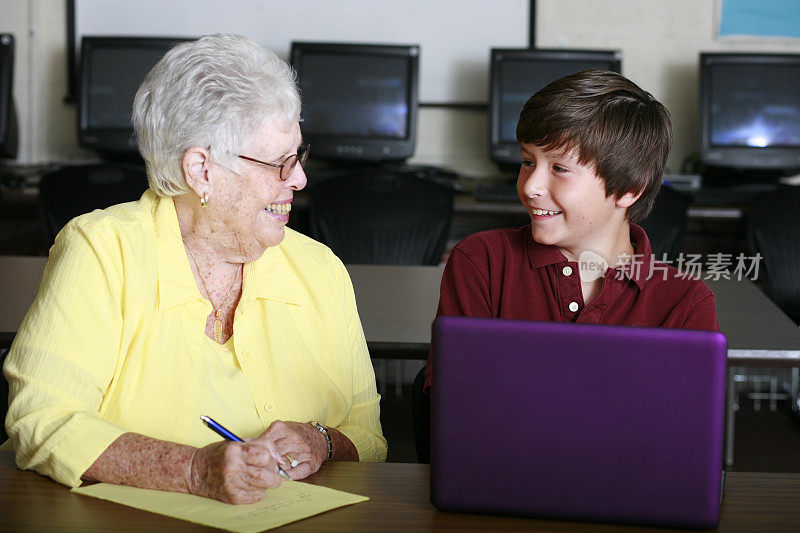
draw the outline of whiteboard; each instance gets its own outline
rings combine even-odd
[[[123,36],[161,36],[194,37],[211,33],[237,33],[245,35],[288,60],[291,41],[329,41],[388,44],[417,44],[421,45],[420,68],[420,101],[427,104],[482,103],[487,102],[490,47],[526,48],[529,43],[530,0],[433,0],[423,1],[401,0],[137,0],[75,0],[76,48],[84,35]]]

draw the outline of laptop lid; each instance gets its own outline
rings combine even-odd
[[[566,519],[696,527],[713,527],[719,519],[726,379],[726,338],[717,332],[452,317],[439,317],[433,322],[433,367],[431,435],[431,500],[437,508],[452,511],[515,514]]]

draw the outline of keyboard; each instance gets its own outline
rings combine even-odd
[[[476,201],[489,202],[496,202],[515,203],[519,202],[519,198],[517,194],[516,186],[516,182],[511,183],[482,183],[474,185],[473,194]]]
[[[434,166],[422,165],[387,165],[380,166],[376,165],[371,167],[366,166],[349,168],[330,168],[310,170],[306,172],[309,187],[326,180],[332,179],[352,173],[359,174],[372,173],[376,176],[383,175],[410,175],[449,187],[459,193],[462,189],[458,174],[452,171]]]
[[[775,190],[779,186],[775,184],[754,184],[729,187],[705,187],[700,189],[680,191],[692,197],[692,203],[696,205],[713,206],[740,206],[745,205],[761,194]]]

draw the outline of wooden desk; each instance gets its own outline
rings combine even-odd
[[[316,484],[368,496],[370,501],[330,511],[283,527],[280,531],[350,532],[387,531],[576,531],[625,532],[652,531],[664,533],[679,530],[493,516],[438,512],[429,502],[429,466],[420,464],[380,463],[326,463],[309,481]],[[198,525],[69,492],[67,488],[31,471],[20,471],[14,466],[12,453],[0,452],[0,512],[4,531],[168,531],[172,532],[213,530]],[[730,473],[721,512],[719,532],[788,531],[800,524],[800,474]]]
[[[426,358],[430,341],[430,324],[438,303],[438,292],[442,267],[408,267],[365,265],[349,265],[348,269],[354,284],[359,311],[372,356],[392,358]],[[753,282],[721,279],[705,281],[715,294],[720,329],[728,339],[728,366],[800,366],[800,330]],[[735,426],[733,370],[729,370],[726,418],[726,437],[725,460],[727,465],[734,464],[734,438]]]
[[[348,269],[353,281],[359,310],[370,350],[375,356],[419,358],[425,358],[430,340],[430,326],[438,304],[439,284],[442,271],[440,267],[409,267],[361,265],[349,265]],[[47,258],[34,256],[0,256],[0,349],[8,348],[36,294]]]
[[[430,326],[437,307],[442,267],[411,266],[347,265],[355,290],[359,312],[371,353],[375,357],[425,359],[430,341]],[[720,280],[707,282],[716,295],[719,324],[729,343],[728,357],[731,365],[800,366],[800,331],[789,318],[750,281]],[[8,346],[35,295],[46,260],[42,257],[0,256],[0,348]]]
[[[31,256],[0,256],[0,302],[4,302],[0,307],[0,349],[8,348],[19,326],[35,296],[38,288],[47,258]]]
[[[438,304],[439,290],[443,267],[426,266],[346,265],[354,287],[359,314],[372,357],[405,358],[423,359],[427,357],[430,342],[431,326]]]
[[[348,269],[354,284],[359,311],[370,348],[380,352],[391,352],[411,358],[426,358],[430,339],[430,325],[436,310],[442,267],[408,266],[349,265]],[[749,281],[723,280],[705,281],[716,295],[719,325],[729,342],[728,358],[731,365],[800,366],[800,330],[759,288]]]

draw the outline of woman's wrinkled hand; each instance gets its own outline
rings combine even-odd
[[[234,504],[246,504],[258,502],[265,496],[267,489],[277,488],[283,480],[278,473],[278,461],[280,457],[276,452],[272,442],[261,437],[244,443],[224,441],[211,444],[196,451],[191,461],[189,487],[190,493]]]
[[[282,466],[289,476],[295,480],[304,478],[318,471],[323,462],[327,459],[327,446],[325,438],[312,424],[289,421],[278,421],[272,423],[266,431],[257,439],[249,442],[257,442],[262,438],[273,442],[278,455],[282,458]],[[296,466],[292,467],[292,460],[296,461]]]

